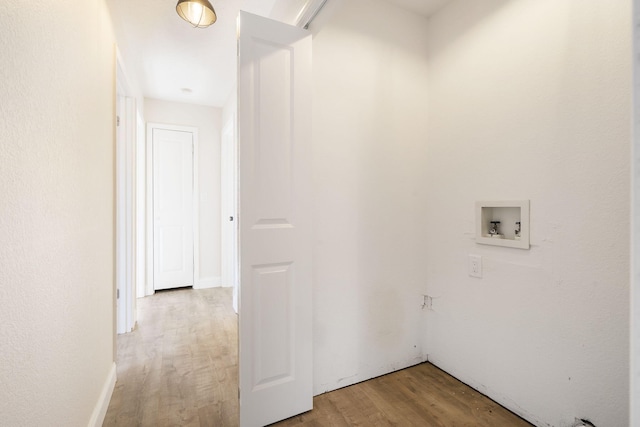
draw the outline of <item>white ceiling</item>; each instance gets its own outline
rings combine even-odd
[[[177,0],[109,0],[108,2],[119,44],[119,48],[125,60],[127,74],[134,74],[140,82],[141,89],[145,97],[221,107],[229,95],[235,80],[236,59],[236,18],[241,9],[259,15],[268,16],[276,0],[240,0],[212,1],[218,17],[217,23],[207,28],[194,28],[178,16],[175,9]]]
[[[111,12],[120,51],[127,67],[126,73],[136,76],[144,97],[220,107],[226,102],[235,82],[236,68],[236,18],[241,10],[264,16],[271,16],[272,8],[276,16],[284,16],[283,9],[302,8],[308,0],[211,0],[218,16],[217,22],[210,27],[203,29],[193,28],[179,17],[174,9],[178,0],[106,0]],[[403,8],[428,17],[449,0],[387,0]],[[350,1],[346,0],[328,0],[333,1]]]

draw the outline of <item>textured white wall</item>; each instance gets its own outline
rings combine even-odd
[[[207,286],[219,286],[221,273],[220,186],[220,153],[221,121],[222,109],[218,108],[151,99],[146,98],[144,104],[145,118],[146,122],[189,126],[198,128],[199,146],[199,161],[198,165],[199,183],[199,191],[200,267],[200,277],[196,280]]]
[[[427,161],[428,215],[428,291],[434,298],[434,311],[427,317],[429,360],[539,425],[570,426],[576,416],[590,419],[596,426],[628,426],[629,400],[629,205],[631,94],[631,18],[630,1],[458,0],[443,9],[429,24],[429,136]],[[475,200],[531,199],[531,250],[521,250],[478,245],[473,242]],[[483,256],[484,277],[478,280],[467,276],[467,254]]]
[[[8,426],[87,425],[113,366],[114,314],[113,256],[114,214],[114,47],[109,18],[102,0],[58,0],[54,2],[0,2],[0,192],[0,424]]]
[[[640,425],[640,25],[640,0],[633,0],[633,20],[634,61],[633,65],[634,73],[634,85],[633,89],[634,101],[633,119],[634,123],[633,172],[633,184],[632,228],[633,232],[632,247],[632,261],[633,265],[631,310],[632,315],[631,356],[631,426]]]
[[[315,229],[314,262],[314,392],[318,393],[341,387],[423,361],[421,295],[425,289],[425,258],[424,239],[426,198],[425,173],[426,20],[380,0],[351,0],[347,2],[329,2],[312,26],[314,34],[314,114],[313,158]]]

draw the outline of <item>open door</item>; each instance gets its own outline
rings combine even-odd
[[[239,26],[239,54],[238,105],[240,266],[239,347],[240,427],[263,426],[311,410],[313,405],[312,395],[311,212],[310,196],[311,178],[310,150],[311,144],[311,34],[307,31],[241,11]]]

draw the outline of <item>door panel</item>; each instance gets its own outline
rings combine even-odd
[[[239,318],[240,350],[240,423],[242,427],[266,425],[312,409],[311,252],[310,171],[311,119],[311,33],[301,29],[242,12],[240,16],[238,102],[240,214],[240,297]]]
[[[154,286],[155,290],[189,286],[193,285],[193,144],[193,134],[189,132],[161,129],[153,129],[153,204],[154,226]]]

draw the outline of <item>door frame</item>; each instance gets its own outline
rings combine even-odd
[[[136,226],[135,230],[136,242],[136,279],[135,290],[136,298],[140,298],[145,296],[146,279],[146,176],[146,155],[145,124],[144,119],[139,110],[136,110],[136,161],[135,182]]]
[[[221,150],[221,242],[222,246],[221,257],[221,263],[222,287],[233,287],[233,302],[234,312],[238,312],[237,292],[238,288],[238,272],[239,268],[238,259],[238,181],[237,173],[238,169],[237,155],[236,118],[234,113],[222,127]],[[232,228],[228,217],[231,212],[234,216]]]
[[[192,177],[193,181],[193,200],[192,204],[193,226],[192,230],[193,236],[193,264],[194,268],[193,275],[193,287],[198,288],[200,275],[199,256],[199,200],[198,165],[199,161],[198,136],[198,128],[194,127],[159,123],[154,123],[148,122],[147,126],[146,149],[147,163],[146,178],[146,204],[147,208],[146,217],[147,235],[146,242],[146,254],[147,258],[146,267],[146,277],[145,296],[153,295],[155,293],[154,280],[154,234],[153,189],[154,182],[153,177],[153,130],[158,129],[192,133],[193,137],[193,154],[192,158],[193,164]]]
[[[115,239],[115,286],[116,334],[132,332],[136,322],[136,300],[135,296],[136,278],[136,266],[139,261],[136,256],[136,142],[136,117],[138,113],[135,97],[128,79],[120,53],[116,46],[116,103],[119,104],[122,97],[121,111],[114,110],[115,140],[115,223],[116,230]]]

